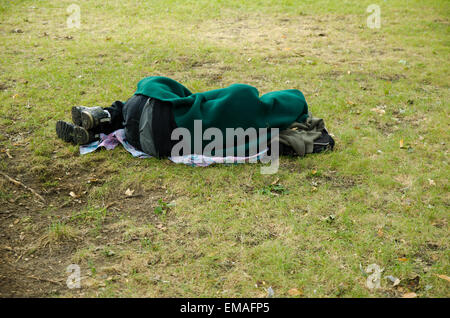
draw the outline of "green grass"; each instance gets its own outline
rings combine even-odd
[[[49,226],[47,231],[47,235],[45,235],[42,241],[46,244],[53,243],[57,243],[61,241],[69,240],[73,239],[77,237],[77,233],[75,229],[68,225],[64,224],[60,222],[52,222]]]
[[[450,283],[435,275],[450,275],[448,214],[449,198],[448,169],[449,121],[449,25],[450,5],[448,1],[381,1],[381,29],[370,29],[366,25],[368,1],[205,1],[85,1],[81,2],[81,29],[67,29],[67,7],[74,1],[0,1],[0,148],[23,160],[10,160],[1,152],[1,170],[25,176],[41,191],[71,185],[80,193],[88,191],[80,207],[72,207],[68,225],[46,221],[55,240],[67,236],[63,233],[80,233],[75,248],[58,259],[66,266],[75,259],[79,261],[83,275],[93,274],[84,296],[113,296],[258,297],[266,295],[265,288],[272,286],[276,297],[286,297],[290,288],[299,288],[305,297],[391,297],[414,291],[421,297],[449,297]],[[140,78],[151,75],[164,75],[179,81],[195,92],[224,87],[236,82],[255,85],[261,93],[297,87],[304,93],[313,114],[324,119],[329,131],[335,135],[336,148],[333,152],[301,158],[282,158],[277,175],[260,175],[260,165],[250,164],[193,168],[154,159],[134,159],[123,148],[79,156],[77,148],[55,139],[54,121],[69,118],[71,105],[108,106],[114,101],[130,98]],[[384,269],[383,276],[392,275],[404,281],[419,274],[420,286],[394,288],[384,277],[378,290],[368,289],[359,267],[375,263]],[[6,181],[0,180],[0,203],[17,196]],[[127,187],[143,194],[106,209],[107,203],[123,197]],[[54,205],[67,200],[68,190],[51,199]],[[86,184],[93,174],[102,184]],[[76,291],[66,289],[62,296],[77,296]],[[57,208],[44,210],[56,216],[61,212]]]

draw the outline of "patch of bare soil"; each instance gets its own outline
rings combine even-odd
[[[60,199],[58,193],[44,193],[40,179],[30,174],[21,175],[18,181],[16,163],[26,159],[26,153],[21,154],[16,151],[13,158],[1,158],[8,161],[7,169],[0,178],[0,187],[3,193],[12,193],[11,197],[1,198],[0,217],[0,297],[36,297],[53,295],[66,288],[64,275],[66,266],[65,261],[74,250],[80,242],[75,239],[49,245],[42,241],[53,217],[44,212],[52,205],[55,206],[59,205]],[[55,212],[56,218],[67,211],[63,209]],[[30,189],[39,194],[45,201],[41,201]],[[17,184],[4,177],[5,175],[22,184]]]
[[[299,16],[268,16],[261,14],[238,16],[227,19],[223,18],[209,20],[197,26],[193,33],[201,29],[200,38],[228,47],[238,46],[251,54],[256,51],[263,52],[268,56],[270,62],[277,63],[279,58],[296,58],[306,56],[314,56],[333,64],[344,62],[357,65],[360,60],[374,59],[391,52],[384,52],[379,49],[379,43],[366,40],[358,36],[356,31],[361,27],[362,22],[359,16],[353,15],[325,15],[320,17],[303,15]],[[355,54],[350,62],[345,60],[345,55],[351,51]],[[380,41],[384,40],[380,37]]]
[[[362,183],[362,180],[360,180],[356,177],[338,175],[336,171],[330,171],[321,174],[309,175],[306,178],[311,179],[315,186],[320,186],[318,185],[324,184],[328,185],[332,188],[343,189],[348,189],[358,185]]]
[[[55,166],[45,171],[45,180],[58,181],[56,186],[48,187],[36,171],[31,169],[23,173],[23,166],[19,169],[19,163],[27,162],[27,150],[14,149],[13,156],[4,149],[0,153],[1,160],[6,162],[6,168],[0,178],[0,297],[42,297],[55,296],[69,292],[66,281],[70,273],[66,273],[67,266],[73,262],[73,257],[78,250],[92,246],[100,247],[115,244],[122,244],[124,239],[123,232],[116,224],[123,217],[149,223],[160,224],[159,220],[153,211],[161,198],[168,203],[172,198],[166,198],[164,189],[138,190],[131,196],[125,197],[124,194],[110,194],[110,199],[98,208],[107,210],[98,232],[93,231],[93,222],[79,222],[76,215],[88,208],[88,194],[91,188],[106,181],[109,173],[103,173],[97,169],[95,179],[90,169],[83,169],[75,165],[71,168],[64,168],[55,162]],[[55,224],[63,224],[74,230],[74,233],[62,233],[60,238],[52,238],[49,229]]]

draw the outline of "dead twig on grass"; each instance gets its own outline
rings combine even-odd
[[[8,158],[11,159],[14,157],[10,154],[9,149],[2,149],[0,152],[1,152],[5,153]]]
[[[57,281],[56,281],[48,279],[37,277],[32,275],[28,275],[25,277],[41,281],[48,282],[55,284],[61,285],[62,283],[63,282]]]
[[[45,199],[40,195],[33,189],[27,186],[21,182],[12,178],[6,174],[2,172],[0,172],[1,175],[8,180],[18,186],[20,186],[33,193],[41,202],[45,203]]]
[[[73,202],[70,200],[62,204],[57,208],[60,209],[61,209],[71,204]]]

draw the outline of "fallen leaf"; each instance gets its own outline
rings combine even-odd
[[[375,112],[381,115],[385,114],[385,110],[384,109],[376,108],[372,108],[371,111]]]
[[[435,186],[436,185],[434,180],[430,179],[428,179],[429,185],[431,186]]]
[[[399,147],[403,149],[404,147],[404,141],[402,138],[399,142]]]
[[[273,185],[274,185],[278,183],[279,182],[279,178],[277,178],[270,184]]]
[[[79,196],[75,194],[76,193],[72,191],[68,194],[73,198],[78,198]]]
[[[397,259],[399,260],[397,261],[404,262],[408,261],[408,259],[403,257],[402,257]]]
[[[300,290],[296,288],[293,288],[289,290],[288,293],[289,295],[294,296],[302,296],[303,294],[304,293]]]
[[[128,196],[132,196],[135,190],[130,190],[129,188],[125,191],[125,195]]]
[[[417,294],[413,292],[409,292],[411,293],[407,293],[402,296],[402,298],[416,298],[417,296]]]
[[[435,274],[435,276],[436,276],[449,282],[450,282],[450,277],[442,274]]]
[[[383,232],[382,228],[379,228],[377,232],[378,237],[383,237]]]

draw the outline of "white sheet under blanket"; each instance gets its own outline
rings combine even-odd
[[[138,150],[126,141],[124,129],[119,129],[107,135],[103,134],[100,135],[100,139],[89,144],[80,146],[80,154],[82,155],[93,152],[101,147],[111,150],[120,144],[135,157],[142,158],[151,158],[151,156],[143,152]],[[265,154],[269,150],[266,149],[255,155],[247,157],[234,157],[230,156],[226,157],[214,157],[192,154],[183,156],[169,157],[169,160],[175,163],[181,163],[186,165],[202,167],[208,166],[212,164],[231,164],[248,162],[255,159],[256,157],[259,162],[259,157]]]

